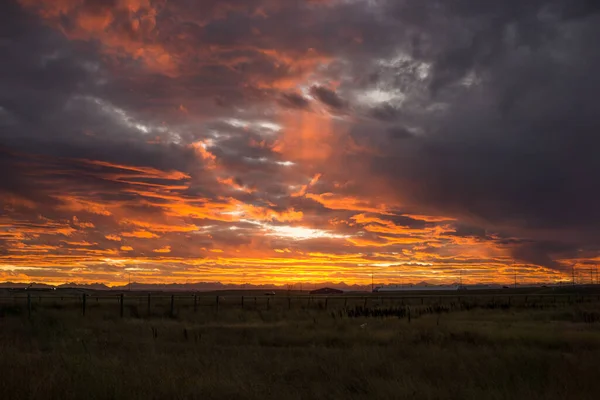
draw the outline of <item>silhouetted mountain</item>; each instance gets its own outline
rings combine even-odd
[[[371,291],[371,285],[349,285],[343,282],[336,283],[332,282],[309,283],[289,285],[259,284],[226,284],[218,282],[197,282],[180,284],[176,283],[152,284],[133,282],[130,284],[110,286],[102,283],[93,283],[85,284],[72,282],[61,284],[57,286],[33,283],[35,287],[67,289],[102,290],[125,291],[129,290],[136,291],[208,291],[231,290],[299,290],[308,291],[323,287],[330,287],[340,289],[346,291]],[[0,284],[0,288],[25,288],[32,284],[31,282],[22,283],[20,282],[5,282]]]

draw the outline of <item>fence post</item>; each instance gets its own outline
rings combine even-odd
[[[241,305],[243,311],[244,308],[244,296],[241,296]]]
[[[270,310],[270,297],[268,297],[267,300],[267,310]]]
[[[194,313],[198,312],[197,311],[197,295],[194,295]]]
[[[291,297],[288,297],[288,309],[291,309]]]
[[[125,294],[121,293],[119,298],[120,302],[120,317],[123,318],[124,316],[124,295]]]
[[[256,309],[257,307],[257,299],[258,298],[254,297],[254,303]]]
[[[325,308],[327,311],[328,307],[328,297],[326,297],[325,302]]]
[[[27,299],[28,315],[30,319],[31,317],[31,313],[32,309],[31,304],[31,295],[29,292],[27,295]]]
[[[347,306],[347,302],[348,298],[346,297],[344,300],[344,307],[346,310]]]
[[[219,308],[219,296],[216,296],[216,311],[218,314]]]
[[[82,295],[82,315],[85,316],[86,312],[86,299],[87,295],[85,293],[83,294]]]
[[[174,317],[174,304],[175,300],[174,295],[171,295],[170,310],[170,316],[173,317]]]
[[[368,297],[365,297],[364,299],[364,303],[363,307],[366,308],[368,299]]]
[[[425,304],[424,303],[424,299],[425,298],[421,297],[421,305]]]
[[[151,314],[151,295],[152,294],[148,293],[147,298],[147,315],[150,316]]]

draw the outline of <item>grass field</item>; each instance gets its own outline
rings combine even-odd
[[[420,305],[412,306],[412,318],[351,317],[340,307],[262,307],[227,307],[226,301],[218,311],[207,306],[194,313],[189,308],[179,309],[174,317],[168,316],[166,303],[149,318],[144,315],[145,303],[130,301],[125,318],[120,318],[116,300],[89,301],[86,316],[81,315],[80,304],[44,300],[34,304],[30,319],[23,303],[5,301],[0,312],[0,399],[361,399],[600,399],[600,303],[596,301],[534,304],[513,304],[509,307],[458,306],[446,312],[419,313]]]

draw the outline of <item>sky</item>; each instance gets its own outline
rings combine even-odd
[[[600,88],[600,3],[592,0],[200,0],[6,0],[0,9],[0,280],[18,282],[99,282],[116,285],[130,279],[147,283],[203,282],[292,284],[318,282],[365,284],[373,280],[384,283],[514,282],[552,282],[571,279],[573,267],[583,283],[600,260],[600,102],[596,101]]]

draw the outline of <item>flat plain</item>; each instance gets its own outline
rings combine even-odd
[[[145,293],[125,293],[122,318],[119,294],[90,292],[86,296],[86,312],[83,316],[83,294],[78,292],[31,293],[28,306],[25,292],[3,292],[0,313],[0,399],[394,399],[600,399],[600,302],[595,290],[573,291],[516,292],[439,296],[412,294],[408,297],[367,294],[328,298],[278,292],[274,297],[256,293],[152,294],[150,307]]]

